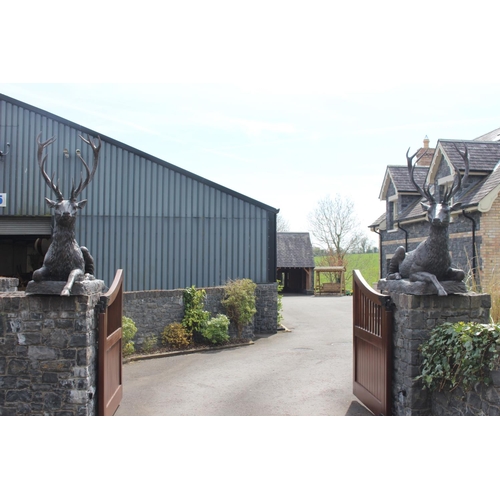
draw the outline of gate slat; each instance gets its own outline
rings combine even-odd
[[[388,306],[391,300],[388,296],[378,293],[368,285],[358,270],[353,270],[353,394],[376,415],[391,415],[392,355],[392,311]]]
[[[118,269],[109,291],[100,298],[104,309],[99,315],[98,373],[98,416],[113,416],[121,402],[123,394],[122,373],[122,327],[123,305],[123,270]]]

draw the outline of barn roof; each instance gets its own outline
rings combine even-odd
[[[315,268],[314,259],[312,246],[309,233],[285,232],[277,232],[277,268]]]
[[[137,155],[145,159],[167,168],[184,176],[192,179],[225,193],[270,212],[277,214],[280,210],[270,206],[203,177],[140,150],[93,130],[37,107],[0,93],[0,101],[5,101],[26,110],[41,114],[43,116],[50,118],[59,123],[68,125],[75,128],[83,133],[95,137],[99,136],[102,141],[115,146],[120,149]]]

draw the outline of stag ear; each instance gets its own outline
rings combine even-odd
[[[421,201],[421,206],[424,211],[427,212],[429,210],[430,206],[422,202]]]
[[[456,210],[460,208],[462,204],[463,203],[457,202],[459,203],[455,203],[451,208],[450,211]]]
[[[85,200],[81,200],[81,201],[76,203],[76,208],[80,209],[84,208],[87,203],[87,202],[86,198]]]
[[[47,204],[52,208],[54,208],[57,204],[57,202],[49,199],[47,198],[45,198]]]

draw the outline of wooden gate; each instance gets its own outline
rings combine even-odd
[[[393,315],[391,298],[378,293],[368,285],[358,270],[354,270],[353,275],[353,394],[376,415],[391,415],[392,353],[392,321]]]
[[[101,311],[99,315],[98,371],[98,416],[113,416],[121,402],[123,393],[122,378],[122,326],[123,304],[123,270],[119,269],[108,292],[100,297]]]

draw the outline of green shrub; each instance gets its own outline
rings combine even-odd
[[[158,341],[157,338],[152,335],[144,339],[142,346],[142,351],[146,353],[149,353],[157,349],[158,345]]]
[[[205,339],[214,344],[220,344],[228,341],[230,337],[229,336],[228,332],[230,321],[228,317],[223,314],[218,314],[217,316],[211,319],[207,322],[202,334]]]
[[[421,375],[415,378],[422,381],[423,385],[431,390],[452,390],[461,385],[466,390],[470,390],[475,383],[481,382],[487,385],[491,383],[487,373],[498,366],[500,345],[500,326],[496,324],[486,324],[458,322],[454,324],[445,323],[435,328],[431,333],[429,340],[422,344],[420,348],[424,358]]]
[[[167,345],[176,348],[185,348],[192,344],[193,337],[192,333],[187,331],[185,327],[180,323],[173,323],[167,326],[166,326],[161,336],[163,345]]]
[[[186,288],[183,293],[183,297],[185,309],[182,324],[187,331],[191,333],[201,333],[210,317],[210,313],[204,310],[204,300],[206,296],[205,289],[197,290],[193,285],[189,288]]]
[[[129,356],[135,352],[135,346],[133,340],[137,332],[137,328],[133,320],[130,318],[123,316],[122,319],[122,354],[125,356]]]
[[[282,321],[283,321],[283,306],[282,301],[283,297],[283,293],[284,286],[282,285],[280,280],[277,281],[278,285],[277,290],[278,291],[277,300],[277,320],[278,326],[280,326]]]
[[[123,341],[122,346],[122,355],[125,356],[129,356],[133,354],[134,354],[135,350],[134,342],[131,342],[125,343]]]
[[[225,307],[227,315],[231,321],[235,324],[238,332],[238,336],[241,338],[244,327],[251,322],[256,312],[255,302],[256,303],[255,293],[256,285],[249,279],[241,279],[228,282],[225,287],[225,295],[221,303]]]

